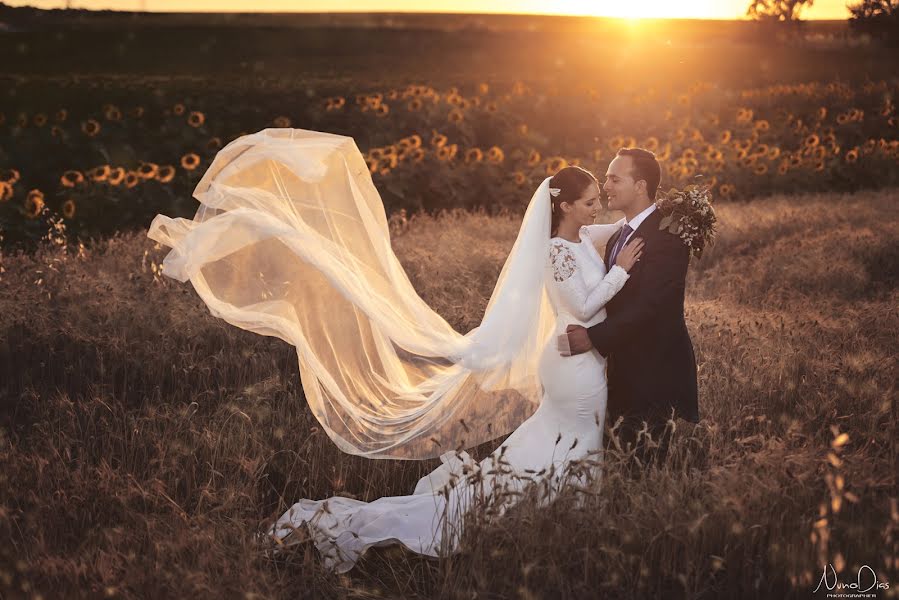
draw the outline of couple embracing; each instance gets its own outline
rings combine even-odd
[[[699,422],[695,357],[684,317],[684,291],[691,249],[665,226],[654,200],[662,171],[653,153],[643,149],[621,149],[609,166],[602,185],[611,208],[626,215],[615,224],[593,224],[600,206],[600,183],[588,170],[570,166],[545,179],[534,193],[479,327],[461,336],[416,294],[391,248],[384,208],[353,138],[296,129],[269,129],[235,140],[221,150],[194,192],[202,206],[193,221],[156,216],[148,236],[173,248],[163,263],[163,274],[192,283],[213,314],[243,329],[281,338],[296,346],[305,396],[312,414],[340,450],[372,458],[426,459],[439,456],[442,464],[420,480],[410,496],[386,496],[367,502],[345,495],[296,502],[263,535],[284,545],[312,538],[328,568],[341,572],[351,569],[367,548],[396,543],[431,557],[458,551],[463,519],[485,492],[501,497],[499,516],[534,482],[557,488],[572,478],[571,467],[603,453],[607,423],[639,469],[666,455],[670,418]],[[492,454],[477,462],[463,450],[512,432]]]

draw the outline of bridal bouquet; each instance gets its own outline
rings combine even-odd
[[[658,229],[668,229],[671,233],[679,235],[682,240],[690,249],[691,255],[700,258],[705,248],[712,243],[715,237],[717,218],[711,203],[711,193],[708,186],[694,185],[688,185],[682,191],[673,188],[666,193],[661,192],[656,204],[663,217]]]

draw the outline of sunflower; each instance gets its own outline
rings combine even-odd
[[[847,163],[852,164],[857,161],[859,156],[859,152],[858,147],[854,147],[846,153],[845,160]]]
[[[66,170],[60,178],[60,183],[63,187],[72,188],[79,184],[83,183],[85,179],[83,174],[77,170]]]
[[[595,162],[599,162],[601,159],[603,155],[603,153],[602,149],[594,149],[591,153],[592,160]]]
[[[728,198],[732,196],[735,192],[735,188],[732,184],[727,183],[720,185],[719,192],[722,197]]]
[[[40,215],[45,205],[43,192],[37,189],[33,189],[28,192],[24,205],[27,217],[31,219],[35,218]]]
[[[684,150],[682,154],[682,158],[687,159],[694,159],[695,157],[695,152],[692,148],[688,148]]]
[[[781,153],[781,149],[776,146],[772,146],[768,152],[768,158],[771,160],[775,160],[779,157]]]
[[[458,109],[454,109],[449,112],[448,116],[448,120],[451,122],[456,123],[460,122],[464,120],[464,115],[462,111]]]
[[[121,110],[114,105],[106,105],[104,108],[104,115],[106,120],[113,121],[121,121],[123,116]]]
[[[377,108],[375,112],[378,117],[382,117],[386,116],[389,112],[389,106],[386,104],[380,104]]]
[[[824,171],[825,167],[825,163],[822,161],[820,161],[815,164],[815,171],[820,172]]]
[[[754,127],[756,131],[767,132],[770,128],[770,123],[766,120],[762,119],[755,122]]]
[[[176,103],[172,108],[173,114],[177,116],[182,116],[186,111],[186,106],[182,103]]]
[[[547,163],[546,170],[547,175],[552,175],[569,165],[568,162],[562,157],[556,157],[551,157],[547,159]]]
[[[83,122],[81,127],[83,132],[90,137],[93,137],[100,133],[101,128],[99,122],[92,118]]]
[[[446,161],[450,160],[451,156],[450,150],[448,146],[439,146],[436,153],[438,160],[442,161]]]
[[[622,147],[625,139],[623,135],[617,135],[610,139],[607,145],[609,149],[613,152],[615,152]]]
[[[0,203],[5,202],[11,199],[14,193],[13,186],[9,183],[5,181],[0,181]]]
[[[129,112],[130,116],[134,118],[138,119],[144,116],[145,112],[145,108],[142,106],[134,106]]]
[[[441,148],[447,143],[448,139],[446,135],[438,133],[434,130],[431,140],[431,145],[437,148]]]
[[[480,83],[478,86],[478,93],[482,95],[486,95],[489,91],[489,85],[486,83]]]
[[[158,172],[159,168],[157,164],[152,162],[143,162],[143,160],[138,168],[137,172],[140,178],[146,180],[152,179],[156,177]]]
[[[62,206],[62,213],[64,217],[68,219],[72,219],[75,214],[76,206],[74,200],[70,198],[65,201]]]
[[[527,135],[528,131],[528,125],[524,123],[523,123],[516,125],[516,130],[517,134],[522,136]]]
[[[803,142],[803,146],[813,148],[818,145],[820,140],[817,134],[812,133],[805,138]]]
[[[21,129],[27,126],[29,121],[27,113],[21,111],[17,116],[17,121],[16,119],[17,124]]]
[[[514,181],[516,185],[520,187],[524,185],[527,180],[526,175],[521,171],[515,171],[513,174]]]
[[[423,106],[423,101],[419,98],[414,98],[407,103],[407,109],[414,112],[421,110]]]
[[[379,160],[378,159],[369,157],[365,159],[371,174],[375,174],[377,172]]]
[[[108,165],[102,165],[93,168],[88,171],[88,177],[94,182],[101,182],[106,181],[109,177],[112,168]]]
[[[651,136],[644,141],[643,146],[646,150],[653,152],[657,151],[659,147],[659,140],[655,136]]]
[[[784,175],[788,172],[789,168],[789,162],[788,160],[785,160],[781,161],[778,167],[778,174],[780,175]]]
[[[124,168],[120,167],[116,167],[111,169],[107,182],[111,185],[119,186],[124,180],[126,176],[126,172]]]
[[[485,105],[485,110],[490,113],[494,113],[498,111],[498,106],[496,102],[493,101],[489,102]]]
[[[657,160],[662,162],[666,161],[670,158],[671,152],[671,143],[666,143],[661,153],[656,156]]]
[[[760,163],[755,165],[754,172],[757,176],[765,175],[768,171],[768,166],[764,163]]]
[[[493,146],[488,149],[487,156],[487,161],[493,164],[498,164],[503,162],[505,157],[503,150],[497,146]]]
[[[458,144],[454,143],[447,146],[449,153],[449,158],[452,159],[457,155],[458,151]]]
[[[127,188],[133,188],[140,183],[141,179],[136,171],[126,171],[124,183]]]
[[[421,136],[417,134],[414,134],[403,139],[408,141],[410,148],[421,148],[422,144],[422,140]]]
[[[50,130],[52,138],[53,137],[62,137],[64,133],[63,129],[61,128],[57,125],[53,125]]]
[[[409,156],[411,160],[415,163],[419,163],[423,161],[426,153],[423,148],[413,148]]]
[[[197,128],[201,126],[205,123],[205,116],[203,112],[197,111],[191,111],[188,116],[187,123],[192,127]]]
[[[847,123],[849,120],[849,115],[845,113],[842,113],[837,116],[837,123],[842,125],[843,124]]]
[[[195,153],[191,152],[182,156],[180,163],[182,167],[186,170],[194,170],[199,166],[200,162],[200,157]]]
[[[724,144],[729,143],[732,137],[732,134],[730,130],[723,130],[719,135],[719,143]]]
[[[222,147],[222,139],[216,136],[209,139],[206,144],[206,148],[211,151],[217,150]]]
[[[827,108],[822,106],[821,108],[820,106],[817,112],[817,116],[819,120],[823,120],[826,118],[827,114]]]
[[[541,162],[541,156],[539,152],[535,150],[531,150],[528,157],[527,162],[528,166],[535,166]]]
[[[483,153],[481,149],[475,147],[470,149],[466,151],[464,158],[465,163],[467,164],[471,162],[481,162],[483,158]]]
[[[38,127],[42,127],[47,124],[48,118],[46,114],[42,113],[38,113],[34,115],[33,120],[34,125]]]
[[[163,183],[167,183],[173,180],[176,171],[174,166],[170,165],[164,165],[159,167],[155,177],[159,182]]]

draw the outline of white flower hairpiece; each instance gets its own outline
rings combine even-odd
[[[549,192],[551,196],[556,197],[561,193],[561,189],[559,188],[551,188],[553,187],[549,188]]]

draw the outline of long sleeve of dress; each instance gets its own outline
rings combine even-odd
[[[594,288],[588,290],[583,275],[578,268],[576,254],[562,242],[554,239],[550,245],[550,264],[552,272],[552,279],[549,283],[556,288],[561,308],[584,323],[593,317],[624,285],[630,275],[621,267],[616,264]]]

